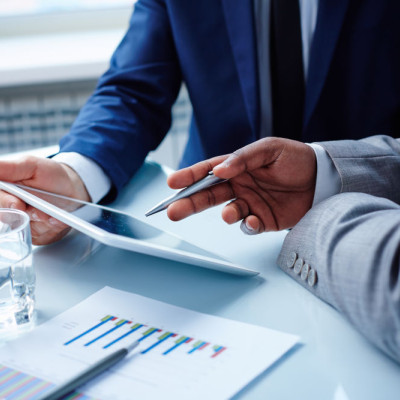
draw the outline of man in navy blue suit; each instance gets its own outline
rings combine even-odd
[[[343,139],[357,139],[378,133],[398,136],[400,120],[400,54],[399,50],[400,32],[400,3],[394,0],[241,0],[138,0],[128,31],[112,57],[110,67],[100,80],[96,90],[83,108],[69,134],[60,141],[60,153],[51,160],[28,159],[23,161],[0,164],[0,178],[88,200],[98,201],[107,195],[111,199],[139,168],[148,153],[159,145],[169,128],[171,120],[171,109],[183,81],[186,85],[194,108],[188,143],[180,166],[185,166],[215,155],[229,153],[262,137],[281,136],[307,142]],[[65,226],[28,207],[32,220],[32,231],[35,243],[48,243],[64,235]],[[0,205],[26,209],[26,205],[9,195],[1,194]],[[324,157],[324,149],[314,146],[317,161]]]

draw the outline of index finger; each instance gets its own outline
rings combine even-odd
[[[167,179],[167,184],[173,189],[178,189],[186,187],[198,181],[203,178],[217,165],[223,162],[229,155],[222,155],[224,156],[219,156],[206,160],[200,162],[191,166],[177,171],[170,175]]]
[[[230,154],[228,158],[222,163],[217,166],[214,171],[219,178],[230,179],[246,171],[251,171],[258,168],[267,166],[276,161],[285,149],[285,147],[291,143],[296,143],[296,142],[288,139],[273,137],[267,137],[259,140],[243,147]]]

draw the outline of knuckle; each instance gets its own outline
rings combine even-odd
[[[35,163],[38,159],[38,157],[31,155],[28,155],[21,157],[19,160],[20,163],[26,163],[31,164]]]
[[[243,200],[239,199],[236,199],[229,203],[228,206],[233,208],[235,210],[236,216],[236,221],[238,221],[245,218],[248,215],[249,211],[247,204]]]
[[[231,159],[231,163],[234,163],[240,167],[240,169],[245,170],[249,169],[248,168],[248,161],[246,156],[246,152],[245,148],[244,148],[236,150],[237,151],[232,152],[230,157]]]
[[[216,198],[214,193],[213,190],[208,190],[206,191],[207,195],[207,201],[208,205],[213,206],[217,205],[216,204]]]
[[[197,203],[194,199],[193,196],[189,196],[191,197],[188,197],[188,199],[191,203],[191,208],[193,211],[193,213],[197,213],[199,212],[198,210]]]
[[[239,199],[235,201],[235,205],[238,211],[240,218],[241,219],[245,218],[249,213],[249,209],[246,202],[241,199]]]

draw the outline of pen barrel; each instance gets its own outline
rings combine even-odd
[[[166,207],[173,202],[191,196],[191,195],[215,185],[226,181],[226,179],[219,178],[212,174],[197,182],[181,190],[168,198],[163,202]]]
[[[206,189],[217,184],[227,181],[228,180],[216,177],[213,173],[209,173],[206,177],[195,183],[183,189],[162,201],[146,213],[145,215],[148,216],[158,212],[164,210],[171,204],[174,202],[187,197],[202,190]]]
[[[128,354],[128,350],[124,348],[117,351],[102,359],[89,367],[77,376],[72,378],[64,383],[60,386],[56,387],[51,391],[46,394],[38,400],[57,400],[70,393],[79,387],[86,383],[112,366],[117,363],[122,359]]]
[[[202,190],[210,187],[222,182],[226,181],[226,179],[223,179],[218,177],[213,174],[210,174],[203,179],[183,189],[179,192],[176,195],[176,200],[187,197],[193,194]]]

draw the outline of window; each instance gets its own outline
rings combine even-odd
[[[5,38],[36,35],[71,32],[88,31],[110,29],[119,29],[124,30],[128,23],[134,4],[137,0],[0,0],[0,39]]]
[[[73,11],[100,9],[118,8],[132,5],[135,0],[12,0],[14,1],[6,0],[0,0],[0,16],[11,16],[35,14],[42,14],[54,12]]]

